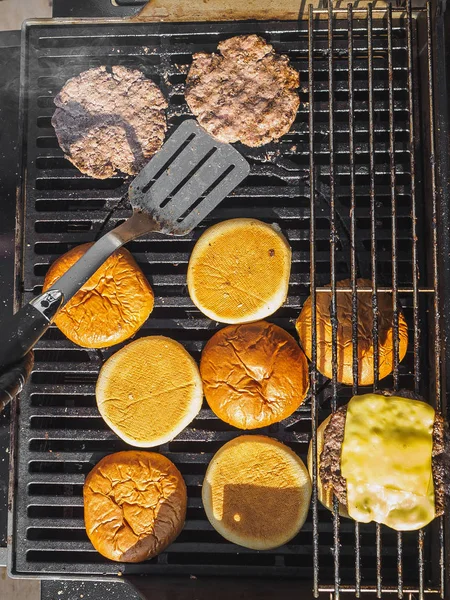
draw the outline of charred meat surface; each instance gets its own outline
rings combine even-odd
[[[437,413],[436,416],[433,429],[433,441],[432,464],[435,497],[436,515],[439,516],[444,514],[445,504],[445,497],[449,495],[450,491],[450,474],[449,470],[450,464],[450,438],[448,425],[440,414]]]
[[[52,124],[55,129],[58,141],[67,158],[84,174],[100,179],[111,177],[118,171],[132,175],[137,173],[162,146],[167,128],[165,110],[168,105],[158,86],[139,71],[115,65],[109,72],[104,65],[84,72],[66,82],[54,101],[57,107],[52,119]]]
[[[342,504],[346,506],[347,502],[347,492],[346,481],[341,474],[341,450],[344,439],[345,423],[347,411],[347,406],[342,406],[331,417],[330,421],[324,432],[324,446],[320,458],[320,466],[319,475],[324,487],[332,487],[336,496]]]
[[[288,132],[295,119],[300,100],[296,90],[299,86],[299,73],[291,67],[287,56],[277,54],[271,45],[257,35],[235,36],[217,44],[219,53],[198,53],[193,55],[193,62],[187,77],[185,96],[188,105],[202,127],[219,141],[230,143],[239,141],[251,147],[261,146],[279,138]]]

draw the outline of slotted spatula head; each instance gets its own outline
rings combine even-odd
[[[126,243],[148,233],[157,231],[174,235],[183,235],[188,233],[212,211],[248,174],[249,166],[243,157],[230,145],[217,142],[200,128],[195,121],[189,120],[181,124],[160,150],[135,178],[129,189],[129,198],[133,207],[133,215],[103,236],[55,283],[51,289],[36,297],[1,325],[4,344],[0,345],[0,367],[6,366],[22,358],[36,343],[48,328],[51,322],[64,303],[70,300],[114,251]]]
[[[206,217],[249,173],[249,165],[239,152],[230,145],[216,141],[198,125],[195,120],[190,119],[183,122],[171,136],[161,149],[140,172],[130,185],[129,192],[129,199],[134,210],[142,211],[152,216],[161,226],[160,232],[181,236],[188,233]]]

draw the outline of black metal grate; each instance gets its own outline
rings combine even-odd
[[[430,53],[430,12],[424,34],[410,11],[330,10],[309,10],[309,20],[294,22],[255,22],[208,24],[44,23],[28,25],[24,30],[23,95],[24,180],[20,254],[23,301],[40,292],[45,273],[54,259],[74,246],[94,239],[108,216],[111,227],[129,215],[119,203],[129,181],[119,176],[102,181],[83,176],[64,158],[50,124],[54,96],[67,79],[92,66],[117,64],[138,68],[159,84],[169,100],[169,123],[173,127],[189,114],[182,91],[192,52],[215,50],[219,40],[241,33],[259,33],[280,52],[288,54],[301,79],[301,104],[294,127],[281,141],[255,150],[236,145],[252,164],[250,177],[192,234],[181,240],[149,235],[128,245],[155,290],[155,310],[138,336],[163,333],[181,342],[198,361],[202,347],[218,326],[196,311],[187,294],[185,276],[190,251],[205,227],[224,219],[249,215],[281,225],[294,251],[288,303],[271,319],[294,334],[294,321],[310,292],[314,300],[331,280],[334,307],[337,280],[351,277],[355,313],[358,293],[372,293],[356,289],[356,276],[372,279],[374,288],[393,290],[393,300],[401,304],[409,326],[410,343],[407,356],[380,387],[415,389],[440,404],[439,349],[436,228],[428,228],[438,209],[432,162],[425,159],[429,143],[425,111],[419,112],[419,83],[427,88],[431,61],[423,66],[416,51],[420,43]],[[78,349],[53,327],[38,345],[34,373],[20,401],[15,442],[16,488],[11,523],[13,538],[10,563],[13,573],[52,576],[135,574],[268,576],[309,580],[316,596],[321,591],[393,591],[397,593],[433,591],[443,594],[443,519],[419,533],[398,534],[384,527],[353,523],[323,509],[314,493],[310,517],[293,542],[274,551],[258,552],[228,544],[208,523],[201,504],[201,482],[212,454],[226,441],[242,433],[219,421],[205,404],[195,422],[171,442],[158,448],[180,468],[188,487],[188,513],[185,529],[173,545],[159,557],[138,565],[119,565],[102,558],[89,544],[83,525],[82,492],[84,477],[103,455],[128,447],[107,428],[96,410],[94,386],[101,363],[113,352]],[[316,444],[315,426],[352,395],[352,388],[332,382],[315,373],[313,356],[311,399],[289,419],[261,431],[287,443],[305,460],[310,436]],[[425,183],[430,180],[432,194],[424,196]]]

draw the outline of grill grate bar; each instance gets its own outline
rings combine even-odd
[[[398,598],[403,598],[403,540],[401,532],[397,532],[397,562],[398,584]]]
[[[445,599],[446,590],[445,577],[446,573],[445,560],[445,555],[444,524],[444,516],[439,517],[439,543],[440,547],[439,554],[440,583],[440,597]]]
[[[351,249],[351,282],[352,304],[352,333],[353,363],[352,367],[353,373],[353,381],[352,392],[354,396],[358,393],[358,304],[356,240],[356,207],[355,184],[355,145],[354,141],[355,131],[354,121],[355,117],[354,106],[354,65],[353,54],[354,50],[353,45],[353,6],[349,3],[347,12],[348,30],[348,78],[349,100],[349,147],[350,169],[350,193],[351,203],[350,208],[351,220],[350,227]],[[355,589],[356,597],[359,598],[361,591],[361,540],[359,523],[355,521]]]
[[[319,543],[318,520],[318,499],[317,442],[318,411],[317,398],[317,356],[316,287],[315,267],[316,263],[315,188],[314,134],[314,40],[313,5],[310,3],[308,17],[308,70],[309,102],[308,120],[309,128],[309,149],[310,171],[309,175],[310,193],[310,289],[312,309],[311,322],[312,334],[312,351],[310,372],[311,384],[311,424],[312,430],[311,434],[312,452],[312,483],[313,487],[312,498],[313,544],[313,594],[316,599],[319,595]]]
[[[418,560],[419,582],[419,599],[423,600],[424,596],[424,533],[422,529],[418,533]],[[412,16],[412,4],[411,0],[408,0],[407,5],[407,27],[408,43],[412,37],[412,26],[411,22]],[[438,293],[436,275],[434,278],[435,285],[434,286],[435,292],[434,297],[435,300]],[[413,120],[414,114],[414,106],[410,113],[410,119]],[[428,52],[430,49],[431,38],[428,41]],[[411,149],[411,155],[414,155],[414,144]],[[415,141],[411,134],[411,141],[413,145]],[[435,360],[437,360],[436,347],[435,349]],[[437,408],[439,408],[439,400],[437,400]],[[433,162],[433,153],[431,157],[431,162]],[[409,46],[408,48],[408,61],[409,59]],[[410,77],[412,83],[412,72]],[[431,78],[430,81],[430,88],[431,86]],[[431,105],[429,110],[432,110]]]
[[[396,191],[395,139],[394,100],[393,77],[394,79],[393,66],[392,31],[392,8],[390,4],[388,7],[387,29],[388,43],[388,73],[389,95],[389,153],[390,165],[391,209],[392,213],[391,217],[392,237],[392,278],[393,328],[394,356],[393,385],[394,391],[398,391],[399,361],[399,326],[398,303],[397,251],[397,216]]]
[[[373,289],[372,294],[373,327],[374,369],[374,379],[373,388],[375,392],[378,388],[379,368],[378,341],[378,308],[377,285],[377,253],[376,220],[375,185],[374,124],[374,94],[373,51],[373,9],[370,3],[367,12],[368,61],[368,90],[369,144],[369,165],[370,199],[371,243],[371,272]],[[378,522],[375,527],[376,535],[376,547],[377,597],[381,599],[382,591],[382,551],[381,528]]]
[[[390,594],[395,595],[399,592],[396,586],[383,586],[383,594],[389,597]],[[418,587],[409,586],[404,588],[404,593],[407,593],[412,600],[414,600],[412,595],[419,593]],[[349,585],[341,585],[341,592],[349,594],[351,593],[355,594],[356,590],[355,586]],[[320,587],[319,592],[332,594],[335,588],[331,585],[325,585]],[[365,594],[376,594],[377,587],[372,585],[366,585],[363,590]],[[423,591],[428,595],[432,595],[436,598],[439,593],[435,588],[427,588]]]
[[[440,311],[439,277],[438,244],[438,216],[437,201],[438,197],[437,186],[436,161],[435,153],[434,104],[433,58],[432,24],[431,5],[427,3],[427,57],[428,69],[430,126],[429,137],[431,172],[432,210],[433,263],[434,303],[434,321],[435,333],[434,342],[435,378],[436,400],[438,410],[442,409],[441,384],[441,362],[440,358],[441,352]]]
[[[437,206],[438,200],[435,145],[435,108],[433,60],[432,9],[431,4],[427,2],[427,63],[429,90],[429,145],[431,169],[432,215],[433,274],[434,290],[434,360],[436,408],[442,411],[441,368],[441,345],[440,312],[439,272],[438,249],[438,210]],[[444,519],[442,515],[439,519],[439,537],[440,543],[439,556],[440,578],[440,594],[443,599],[445,595],[445,562],[444,539]]]
[[[382,586],[382,543],[381,528],[380,524],[376,523],[375,528],[376,526],[376,557],[377,579],[377,598],[381,598],[383,593]]]
[[[424,533],[422,529],[418,533],[418,559],[419,581],[419,600],[423,600],[424,596],[424,559],[423,555],[424,539]]]
[[[408,73],[408,91],[409,125],[410,161],[411,193],[412,259],[413,301],[413,338],[414,360],[414,388],[416,393],[419,393],[420,385],[420,333],[419,310],[419,283],[417,243],[417,209],[416,186],[416,173],[415,154],[416,142],[415,138],[414,97],[413,93],[414,87],[413,58],[412,24],[411,13],[411,3],[408,1],[407,10],[407,22],[406,27],[407,41]]]
[[[370,204],[371,240],[371,269],[372,287],[373,331],[374,361],[374,390],[376,390],[378,385],[379,368],[378,343],[378,319],[377,278],[376,215],[375,192],[375,173],[374,150],[374,110],[373,103],[374,97],[373,78],[372,15],[372,5],[369,5],[367,15],[368,57],[368,90],[369,88],[368,101],[369,133],[369,182]]]
[[[333,12],[333,1],[329,0],[328,7],[328,86],[329,120],[329,149],[330,225],[330,263],[331,297],[330,313],[332,330],[332,412],[336,411],[338,391],[337,380],[338,369],[337,356],[337,334],[338,330],[337,309],[336,278],[336,240],[337,236],[336,221],[335,159],[334,106],[334,96],[335,92],[334,85],[333,34],[334,17]],[[333,545],[334,567],[334,596],[338,600],[340,596],[340,556],[339,505],[337,498],[333,496]]]
[[[392,6],[389,4],[387,18],[388,52],[389,115],[389,149],[391,176],[391,195],[392,217],[392,283],[393,291],[392,295],[393,311],[393,328],[394,332],[393,341],[393,350],[394,354],[393,361],[393,387],[394,391],[398,391],[399,378],[399,330],[398,297],[397,256],[397,213],[396,192],[395,137],[394,111],[393,60],[392,27]],[[398,598],[403,598],[403,567],[402,544],[402,532],[397,532],[397,564],[398,586]]]

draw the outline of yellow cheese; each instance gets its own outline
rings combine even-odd
[[[341,472],[347,483],[348,512],[351,517],[360,522],[374,521],[385,524],[397,530],[415,530],[429,523],[435,516],[434,488],[432,473],[432,435],[435,413],[432,407],[423,402],[393,396],[389,397],[373,394],[352,397],[348,405],[341,457]]]

